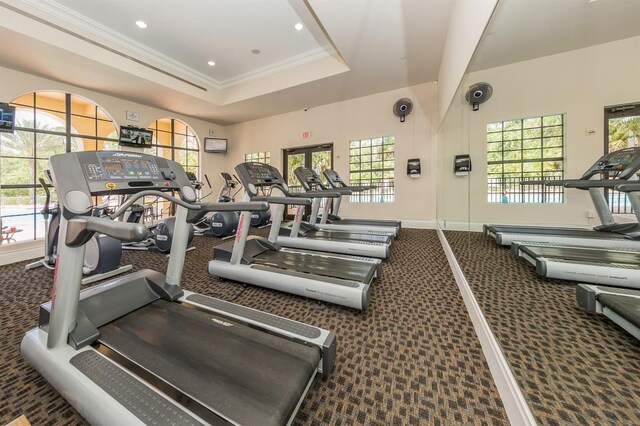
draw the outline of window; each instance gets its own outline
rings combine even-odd
[[[393,202],[395,197],[394,186],[394,135],[374,138],[350,141],[349,152],[350,163],[349,168],[350,173],[349,180],[351,186],[374,186],[370,190],[350,195],[350,202]]]
[[[164,118],[155,121],[148,126],[149,130],[153,131],[153,138],[151,147],[143,149],[145,153],[176,161],[182,165],[185,170],[192,172],[199,176],[199,145],[197,137],[193,129],[181,120],[173,118]],[[165,200],[159,200],[154,197],[150,198],[145,197],[143,201],[145,208],[145,221],[151,221],[171,216],[173,213],[171,210],[171,203]]]
[[[258,152],[254,153],[244,154],[244,162],[259,162],[267,164],[270,164],[270,152]]]
[[[12,238],[15,242],[32,240],[44,237],[44,224],[41,213],[45,197],[39,182],[39,178],[45,178],[44,170],[51,155],[74,151],[109,149],[117,149],[118,144],[116,126],[107,113],[93,102],[72,94],[49,91],[28,93],[15,99],[10,103],[16,107],[16,127],[14,133],[0,133],[0,214],[3,226],[17,229]]]
[[[504,121],[487,124],[487,177],[488,203],[562,203],[564,199],[564,187],[546,187],[539,181],[563,179],[564,115],[552,115],[546,116]],[[531,181],[530,185],[521,185],[522,181]]]
[[[611,106],[605,108],[605,152],[610,152],[629,147],[635,147],[640,146],[640,103]],[[632,209],[626,194],[618,191],[605,189],[609,205],[613,214],[632,214]]]

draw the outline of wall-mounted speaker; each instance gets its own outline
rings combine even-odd
[[[472,105],[474,111],[479,110],[479,105],[487,101],[491,98],[493,91],[492,86],[488,83],[481,82],[475,84],[470,87],[465,96],[466,101]]]
[[[406,98],[401,98],[394,104],[393,109],[393,114],[399,117],[401,122],[405,122],[405,117],[411,113],[413,108],[413,103],[410,99]]]

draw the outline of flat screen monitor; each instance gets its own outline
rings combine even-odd
[[[228,140],[219,138],[204,138],[204,151],[211,153],[227,153],[227,148]]]
[[[15,107],[5,103],[0,103],[0,132],[4,132],[13,133],[15,125],[15,114],[16,110]]]
[[[122,145],[142,147],[148,147],[152,144],[153,132],[150,130],[129,126],[121,126],[120,129],[119,143]]]

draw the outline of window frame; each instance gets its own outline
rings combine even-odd
[[[491,204],[500,203],[529,204],[561,204],[565,202],[564,190],[563,186],[553,187],[547,187],[541,183],[546,180],[560,180],[564,178],[565,168],[565,158],[566,118],[564,113],[556,113],[504,120],[490,122],[486,124],[485,138],[486,160],[486,184],[487,202]],[[560,169],[554,170],[545,170],[545,163],[560,163]],[[505,153],[520,152],[519,159],[505,160]],[[524,171],[527,164],[540,165],[540,171]],[[545,157],[545,150],[556,150],[560,149],[560,155]],[[560,124],[545,124],[545,119],[560,117]],[[519,165],[519,171],[511,172],[504,170],[507,165]],[[533,189],[523,190],[521,184],[524,180],[532,182],[528,187]],[[560,144],[547,145],[544,140],[559,139]],[[525,127],[525,122],[539,120],[539,125]],[[545,135],[545,129],[559,128],[559,132]],[[491,153],[499,153],[501,160],[495,160],[490,159]],[[508,199],[504,200],[508,193],[517,195],[517,200]],[[518,128],[510,128],[507,123],[520,122]],[[529,131],[534,134],[539,132],[539,136],[533,136],[525,137],[525,131]],[[505,144],[515,144],[519,145],[513,149],[505,149]],[[500,172],[489,171],[492,166],[500,166]],[[511,139],[506,133],[519,133],[518,137]],[[535,146],[538,141],[540,146],[526,148],[527,141]],[[491,150],[493,144],[500,144],[500,150]],[[492,130],[491,125],[500,125],[499,130]],[[491,137],[497,134],[501,134],[499,140]],[[507,188],[516,188],[509,192]],[[500,190],[492,191],[495,187]]]
[[[244,158],[244,162],[260,162],[266,164],[270,164],[271,157],[270,156],[271,152],[269,151],[261,151],[259,152],[245,153],[243,157]],[[258,159],[253,159],[252,157],[256,157]]]
[[[71,93],[52,90],[37,91],[28,92],[14,99],[10,104],[16,107],[17,111],[27,111],[33,120],[33,128],[19,127],[17,122],[13,132],[24,132],[33,136],[33,155],[24,157],[6,156],[0,152],[0,161],[6,158],[11,159],[22,159],[34,162],[33,173],[31,177],[33,183],[23,184],[0,184],[0,189],[5,190],[29,190],[29,196],[31,200],[32,212],[27,214],[5,215],[1,217],[33,216],[31,237],[21,243],[38,240],[38,222],[41,218],[41,213],[38,207],[38,198],[45,196],[38,193],[43,191],[38,179],[43,176],[38,175],[38,161],[48,161],[49,157],[42,157],[38,155],[37,147],[38,135],[50,135],[64,138],[64,152],[73,152],[73,139],[79,138],[84,141],[93,141],[93,147],[96,151],[99,142],[118,142],[118,139],[98,136],[98,122],[112,123],[117,133],[119,127],[113,119],[107,120],[100,116],[110,117],[109,113],[92,100]],[[64,131],[52,131],[37,128],[39,113],[47,113],[64,121]],[[64,95],[64,110],[40,107],[38,97],[47,93],[56,93]],[[84,135],[74,130],[72,126],[72,117],[80,117],[94,120],[95,135]],[[93,117],[72,112],[72,100],[73,96],[91,104],[94,109],[95,116]],[[31,96],[31,105],[15,101],[27,98],[27,96]]]
[[[377,187],[366,191],[352,193],[349,198],[350,203],[386,203],[395,202],[395,135],[386,135],[350,140],[348,148],[349,150],[349,181],[351,186],[375,186]],[[380,161],[373,161],[374,154],[373,150],[374,146],[380,146],[381,150],[379,154],[381,157]],[[363,164],[370,164],[369,168],[362,169],[362,160],[363,156],[367,156],[369,160]],[[378,180],[373,178],[373,173],[381,173],[382,177]],[[371,148],[370,154],[362,154],[362,149]],[[352,170],[352,164],[359,164],[359,170]],[[381,163],[381,167],[373,168],[373,164],[377,162]],[[369,173],[371,177],[363,179],[362,174]],[[353,149],[358,149],[359,153],[356,155],[351,154]],[[375,139],[382,142],[378,145],[374,143]],[[384,150],[387,146],[391,146],[391,150]],[[384,166],[387,162],[391,162],[391,166]],[[369,146],[363,146],[368,140]],[[391,153],[391,159],[385,157]],[[391,173],[391,177],[385,176],[387,173]],[[392,139],[392,142],[387,142],[388,139]],[[359,160],[354,162],[354,157]],[[356,178],[354,175],[360,175]]]
[[[607,106],[604,108],[603,141],[605,154],[610,152],[609,128],[610,120],[615,119],[629,117],[640,116],[640,102],[629,103]],[[628,195],[610,188],[605,188],[604,190],[607,201],[613,214],[633,214],[633,211],[628,201]]]

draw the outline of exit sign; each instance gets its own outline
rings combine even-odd
[[[311,132],[309,131],[306,131],[302,132],[302,137],[303,139],[307,139],[311,137]]]

